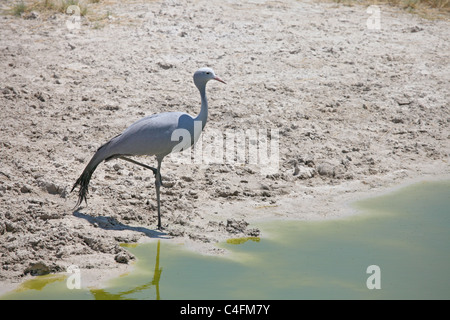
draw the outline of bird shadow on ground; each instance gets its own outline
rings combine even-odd
[[[101,228],[105,230],[127,230],[142,233],[151,238],[161,238],[168,239],[172,238],[167,233],[156,230],[149,229],[144,227],[134,226],[130,226],[122,223],[118,221],[113,217],[101,216],[93,216],[80,212],[78,209],[73,212],[73,214],[75,217],[84,219],[93,225],[97,227]]]

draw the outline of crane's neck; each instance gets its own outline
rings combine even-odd
[[[203,130],[206,124],[208,115],[208,106],[206,94],[206,83],[203,84],[198,86],[197,86],[201,96],[201,108],[200,112],[196,118],[193,120],[197,121],[201,121],[202,123],[202,130]]]

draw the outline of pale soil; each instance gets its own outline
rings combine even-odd
[[[26,19],[6,14],[0,16],[0,282],[3,293],[32,274],[65,271],[68,265],[75,264],[90,274],[91,283],[97,283],[126,270],[132,259],[119,244],[123,242],[142,242],[157,237],[163,239],[173,238],[202,253],[219,254],[224,252],[213,244],[228,238],[260,235],[255,222],[272,219],[330,219],[355,213],[344,204],[350,201],[414,179],[448,176],[449,132],[450,54],[449,21],[423,19],[400,10],[381,6],[381,30],[368,30],[366,7],[304,1],[244,1],[192,0],[188,1],[106,1],[90,6],[92,15],[82,19],[81,29],[69,30],[66,25],[67,15],[39,13]],[[207,147],[213,133],[242,129],[279,130],[279,170],[267,175],[259,164],[177,164],[172,158],[163,162],[163,179],[170,188],[162,188],[162,232],[156,231],[156,202],[153,174],[148,170],[117,160],[100,165],[93,177],[87,206],[73,211],[77,194],[68,192],[97,148],[143,116],[165,111],[199,112],[200,97],[192,81],[192,73],[201,66],[211,66],[227,84],[209,83],[207,90],[210,105],[209,120],[204,132],[203,147]],[[153,158],[139,158],[143,162],[156,165]]]

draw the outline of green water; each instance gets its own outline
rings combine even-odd
[[[450,299],[450,181],[419,183],[380,197],[370,199],[354,204],[363,214],[344,219],[316,222],[273,222],[260,225],[264,235],[260,238],[236,239],[219,245],[232,252],[227,258],[198,255],[187,250],[181,245],[156,240],[150,243],[127,247],[138,259],[133,272],[111,281],[106,289],[67,289],[65,278],[58,275],[39,277],[32,283],[27,282],[15,292],[5,295],[2,299]],[[370,282],[380,285],[380,289],[367,289],[367,278],[377,276]],[[367,268],[372,265],[379,266],[379,272],[367,274]]]

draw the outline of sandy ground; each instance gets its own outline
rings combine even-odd
[[[223,254],[214,244],[227,238],[262,235],[253,224],[267,219],[330,219],[355,213],[345,205],[349,201],[418,178],[449,175],[450,25],[448,21],[424,19],[397,9],[380,6],[380,29],[368,28],[366,7],[304,1],[238,1],[226,0],[154,1],[110,1],[89,5],[90,15],[82,19],[79,28],[68,27],[66,15],[38,12],[22,18],[6,14],[0,15],[0,285],[3,292],[34,275],[52,272],[65,272],[68,265],[78,265],[91,286],[127,270],[134,260],[119,244],[123,242],[143,242],[153,238],[174,239],[202,253]],[[269,133],[266,141],[278,141],[278,168],[267,172],[262,162],[248,157],[244,163],[226,161],[180,164],[174,159],[165,160],[162,167],[163,179],[168,187],[162,189],[162,233],[156,229],[156,201],[153,175],[148,170],[117,160],[101,164],[93,176],[87,206],[74,210],[77,194],[68,192],[97,148],[143,116],[165,111],[185,111],[195,115],[200,110],[200,97],[192,81],[192,73],[201,66],[211,66],[228,84],[208,83],[209,120],[202,138],[202,150],[208,154],[208,145],[228,131],[265,129]],[[139,158],[143,162],[154,165],[154,158]],[[244,146],[250,155],[252,141]],[[13,2],[2,2],[3,10]]]

